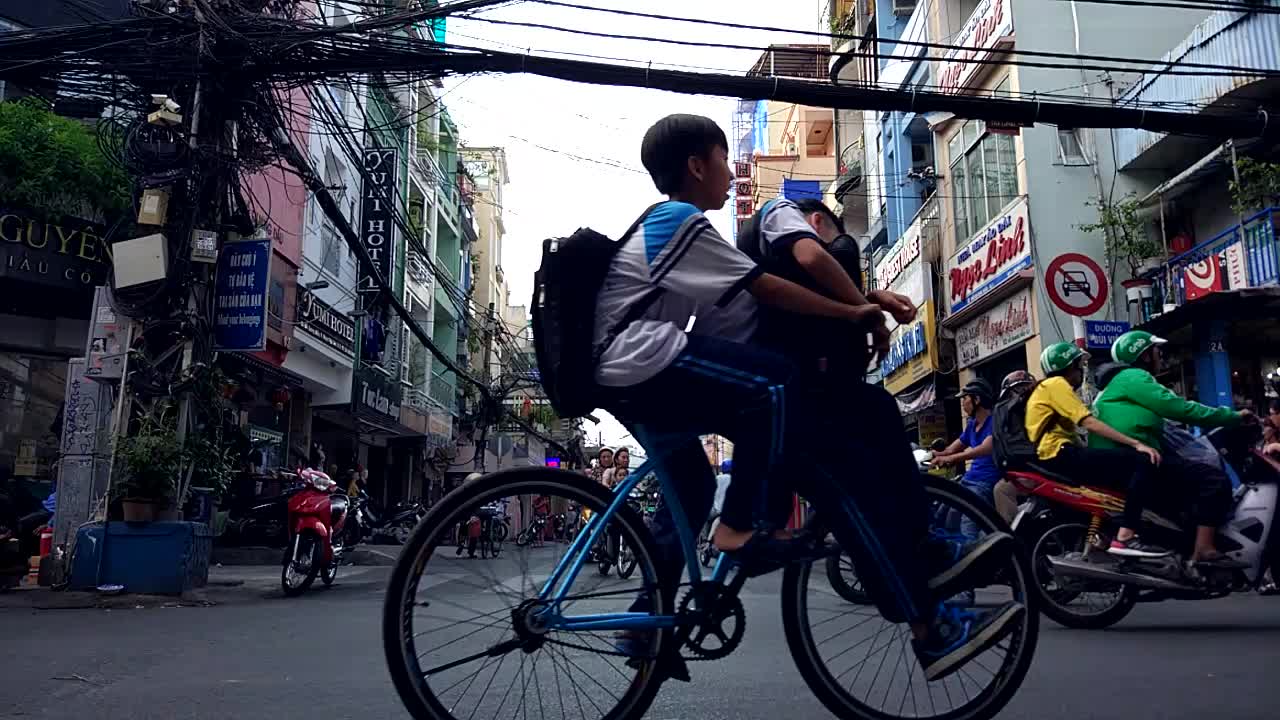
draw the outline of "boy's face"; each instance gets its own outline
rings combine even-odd
[[[732,190],[733,176],[728,160],[727,149],[714,146],[706,156],[690,156],[687,161],[689,174],[692,179],[690,191],[691,200],[701,211],[718,210],[724,207]]]

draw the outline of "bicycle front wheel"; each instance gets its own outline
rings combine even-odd
[[[466,562],[439,548],[449,549],[447,529],[495,498],[530,496],[562,497],[602,513],[612,500],[606,489],[572,473],[546,468],[523,468],[498,472],[467,484],[438,503],[413,533],[392,573],[383,614],[384,650],[395,688],[412,717],[444,720],[504,717],[639,719],[648,708],[657,690],[656,659],[672,639],[671,629],[647,629],[638,636],[649,652],[631,659],[617,649],[611,630],[592,628],[565,630],[565,620],[630,612],[629,618],[672,615],[669,600],[657,587],[656,551],[652,537],[638,517],[626,507],[613,517],[606,530],[621,536],[634,550],[638,572],[631,579],[602,578],[589,571],[579,573],[558,604],[540,599],[540,590],[565,562],[572,545],[532,543],[508,549],[501,559],[485,563]],[[649,601],[643,609],[633,604],[642,597]]]
[[[883,620],[875,606],[850,600],[833,587],[823,561],[788,566],[783,579],[782,598],[783,626],[790,650],[799,671],[820,701],[837,717],[847,720],[897,720],[901,718],[930,718],[936,720],[987,720],[1004,708],[1019,687],[1032,661],[1038,637],[1038,591],[1027,555],[1020,548],[997,567],[969,601],[978,606],[995,606],[1011,600],[1026,605],[1024,617],[1007,637],[974,658],[954,674],[934,682],[927,682],[912,649],[910,628]],[[926,476],[925,485],[931,513],[955,513],[973,520],[981,534],[1007,530],[1007,526],[980,497],[952,482]],[[936,539],[952,542],[963,541],[946,535],[945,527],[932,530]]]

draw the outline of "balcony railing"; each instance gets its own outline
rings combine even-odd
[[[1154,282],[1154,298],[1157,306],[1166,303],[1185,304],[1188,300],[1188,268],[1208,262],[1192,274],[1205,278],[1206,287],[1191,286],[1191,299],[1197,299],[1212,292],[1271,284],[1280,280],[1280,236],[1275,225],[1280,218],[1280,207],[1273,207],[1258,213],[1212,238],[1172,258],[1160,267],[1145,276]]]
[[[442,375],[433,373],[430,385],[430,397],[452,413],[456,414],[458,406],[456,388],[453,380]]]

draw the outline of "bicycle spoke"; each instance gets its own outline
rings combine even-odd
[[[432,521],[453,530],[425,533],[404,549],[396,572],[410,575],[400,611],[388,602],[387,619],[401,624],[405,658],[412,678],[420,678],[415,691],[420,698],[436,698],[440,720],[567,720],[571,717],[590,720],[615,713],[614,707],[637,707],[636,701],[654,679],[646,669],[629,667],[630,654],[616,650],[611,633],[540,627],[537,594],[562,564],[575,561],[568,556],[575,522],[552,515],[520,529],[528,545],[500,547],[501,520],[487,521],[474,541],[465,538],[466,521],[499,495],[513,498],[546,497],[555,509],[560,490],[573,491],[574,482],[543,488],[501,487],[481,479],[473,484],[474,494],[437,512]],[[654,559],[639,534],[643,528],[618,519],[609,525],[623,551],[614,561],[629,573],[598,577],[594,569],[557,588],[553,611],[561,617],[571,605],[577,614],[605,617],[626,612],[644,592],[653,596],[655,611],[665,607],[656,585]],[[455,549],[460,537],[465,551],[474,542],[479,560],[457,559]],[[593,497],[568,495],[572,508],[591,505],[603,514]],[[539,527],[556,536],[543,542]],[[396,691],[412,703],[398,679]],[[531,473],[520,471],[511,475],[529,477]],[[448,545],[446,553],[432,551]]]

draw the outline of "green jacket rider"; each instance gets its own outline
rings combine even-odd
[[[1093,412],[1098,419],[1122,433],[1163,451],[1162,432],[1165,419],[1206,428],[1238,425],[1242,420],[1241,414],[1228,407],[1213,407],[1183,398],[1158,382],[1149,370],[1132,365],[1147,350],[1166,341],[1145,331],[1138,330],[1124,333],[1113,343],[1112,356],[1118,365],[1099,367],[1099,384],[1103,389],[1093,402]],[[1089,447],[1112,448],[1118,445],[1094,433],[1089,436]]]
[[[1122,334],[1113,344],[1111,354],[1116,364],[1099,367],[1096,376],[1101,391],[1094,401],[1093,410],[1097,419],[1121,432],[1150,446],[1171,451],[1165,454],[1164,472],[1174,483],[1173,491],[1178,492],[1180,488],[1191,495],[1192,515],[1198,528],[1191,558],[1192,563],[1233,566],[1237,563],[1216,549],[1215,528],[1229,516],[1230,484],[1225,475],[1212,469],[1179,462],[1173,449],[1163,447],[1163,427],[1166,419],[1206,428],[1239,425],[1248,415],[1225,407],[1213,407],[1182,398],[1156,380],[1152,371],[1158,371],[1161,363],[1159,346],[1168,342],[1146,331],[1136,330]],[[1114,447],[1113,443],[1096,433],[1089,433],[1089,447]]]

